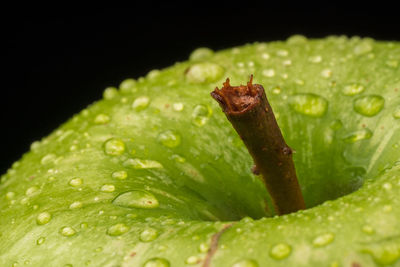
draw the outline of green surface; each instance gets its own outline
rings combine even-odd
[[[194,51],[189,60],[161,71],[153,70],[144,78],[124,80],[119,89],[111,88],[105,90],[104,99],[91,105],[44,139],[32,144],[30,151],[0,179],[0,266],[189,266],[202,266],[211,245],[213,236],[224,228],[210,266],[356,266],[400,265],[400,42],[377,42],[370,39],[331,37],[321,40],[309,40],[301,36],[293,36],[285,42],[256,43],[215,53],[205,48]],[[287,142],[296,152],[293,157],[308,210],[284,216],[274,216],[270,200],[259,179],[250,172],[252,161],[242,143],[209,93],[229,77],[233,85],[244,84],[253,73],[255,83],[263,84]]]

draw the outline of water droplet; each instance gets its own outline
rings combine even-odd
[[[176,162],[180,163],[184,163],[186,160],[185,158],[179,155],[175,154],[171,156],[171,159],[175,161]]]
[[[328,101],[324,98],[320,96],[315,94],[308,93],[306,94],[298,94],[291,96],[289,100],[289,104],[291,107],[293,109],[298,113],[309,116],[314,117],[322,117],[325,113],[328,107]]]
[[[60,234],[67,237],[72,236],[76,234],[76,230],[71,227],[65,226],[66,227],[62,227],[60,230]]]
[[[391,183],[387,182],[383,184],[382,187],[384,189],[388,191],[390,191],[393,187]]]
[[[292,45],[296,45],[303,44],[307,43],[308,39],[305,36],[298,34],[291,36],[287,39],[287,43]]]
[[[123,223],[119,223],[112,226],[107,229],[107,234],[111,236],[119,236],[129,231],[130,229],[131,228]]]
[[[169,261],[163,258],[152,258],[144,263],[143,267],[170,267],[170,265]]]
[[[262,75],[266,77],[274,77],[275,75],[275,70],[273,69],[266,69],[262,71]]]
[[[137,82],[133,79],[127,79],[123,81],[122,81],[120,85],[119,86],[120,91],[123,93],[128,93],[136,91],[136,84]]]
[[[288,56],[289,52],[286,50],[281,49],[279,50],[278,50],[276,54],[279,56],[284,57]]]
[[[44,243],[45,241],[45,237],[39,237],[36,242],[37,245],[40,245]]]
[[[38,192],[39,188],[36,186],[31,186],[33,187],[29,187],[26,191],[25,193],[26,195],[27,196],[31,196]]]
[[[268,53],[264,53],[261,55],[262,59],[267,60],[271,57],[270,56]]]
[[[277,95],[281,93],[281,88],[278,86],[275,87],[271,89],[273,94]]]
[[[143,242],[149,242],[155,240],[157,238],[158,234],[156,230],[152,228],[148,228],[141,232],[140,236],[140,240]]]
[[[6,198],[9,200],[13,199],[15,197],[15,193],[13,192],[7,192],[6,194]]]
[[[126,179],[128,176],[127,172],[122,170],[123,171],[116,171],[112,173],[112,178],[114,178],[122,180]]]
[[[318,236],[313,240],[313,245],[316,247],[320,247],[325,246],[332,242],[333,242],[334,238],[334,234],[330,233],[326,233]]]
[[[156,197],[152,194],[150,192],[138,190],[132,190],[134,191],[129,191],[121,194],[116,197],[113,201],[112,203],[119,206],[131,208],[144,208],[149,209],[156,208],[160,205]]]
[[[205,60],[209,58],[214,54],[213,50],[210,49],[205,47],[202,47],[195,49],[190,55],[189,59],[192,61],[200,61]]]
[[[95,117],[94,122],[96,124],[105,124],[109,122],[110,121],[110,117],[108,115],[104,114],[99,114]]]
[[[160,70],[156,69],[152,69],[154,70],[149,71],[146,76],[146,78],[150,80],[154,80],[155,78],[159,76],[160,72]]]
[[[366,95],[368,96],[363,96],[356,99],[355,100],[353,106],[355,111],[360,114],[366,116],[371,117],[376,115],[383,109],[384,103],[385,101],[383,97],[376,95]]]
[[[400,257],[400,242],[390,241],[380,243],[372,244],[367,247],[362,249],[362,252],[370,254],[375,262],[381,266],[386,266],[394,264]]]
[[[194,256],[189,256],[185,261],[186,264],[191,265],[197,264],[201,262],[201,258],[198,256],[192,255]]]
[[[114,156],[122,155],[124,153],[125,149],[125,144],[122,140],[114,138],[107,140],[104,145],[104,150],[107,155]]]
[[[398,106],[393,113],[393,117],[396,119],[400,119],[400,106]]]
[[[80,228],[83,229],[87,229],[88,227],[88,223],[84,222],[83,221],[80,225]]]
[[[46,155],[41,159],[41,164],[45,165],[51,163],[55,161],[56,157],[56,155],[51,153]]]
[[[208,120],[212,113],[212,111],[210,108],[203,105],[196,105],[192,113],[192,121],[195,125],[200,127],[206,124]]]
[[[153,160],[149,160],[143,159],[133,158],[135,159],[130,159],[126,160],[123,164],[123,166],[128,167],[130,167],[134,169],[146,169],[159,168],[163,168],[163,166],[158,162]]]
[[[43,225],[49,223],[52,217],[50,213],[48,212],[43,212],[39,214],[38,215],[36,219],[37,224],[39,225]]]
[[[288,67],[292,65],[292,61],[290,60],[285,60],[282,62],[283,66]]]
[[[373,234],[375,232],[373,228],[369,225],[365,225],[362,227],[362,231],[367,234]]]
[[[330,78],[332,75],[332,70],[328,69],[324,69],[321,73],[321,76],[325,78]]]
[[[176,147],[180,144],[181,140],[181,138],[179,134],[172,130],[167,130],[167,131],[160,133],[158,137],[158,141],[163,145],[167,147],[172,148]]]
[[[71,209],[75,209],[82,208],[83,206],[82,202],[78,201],[74,201],[76,202],[71,203],[69,207]]]
[[[291,247],[288,245],[284,243],[280,243],[278,244],[273,246],[270,251],[270,256],[275,259],[280,260],[285,258],[289,256],[291,252]]]
[[[199,252],[204,253],[208,252],[210,248],[209,244],[207,243],[201,243],[199,246]]]
[[[137,98],[136,98],[133,103],[132,106],[136,111],[140,111],[146,109],[148,106],[150,102],[150,98],[146,96],[142,96]]]
[[[172,105],[174,110],[179,112],[183,110],[184,108],[184,104],[182,103],[175,103]]]
[[[112,99],[118,95],[118,92],[116,88],[114,87],[108,87],[104,90],[103,94],[103,98],[107,100],[108,100]]]
[[[105,184],[99,189],[103,192],[105,192],[110,193],[115,191],[115,186],[112,184]]]
[[[198,63],[191,66],[185,71],[185,75],[188,82],[193,83],[209,83],[214,82],[221,78],[225,71],[223,67],[215,63],[207,62],[200,62],[202,63]]]
[[[362,55],[371,52],[373,47],[369,40],[363,40],[361,43],[354,47],[354,53],[357,55]]]
[[[77,187],[83,184],[83,180],[80,178],[74,178],[70,180],[69,183],[70,186]]]
[[[322,61],[322,57],[320,55],[317,55],[313,56],[309,57],[309,58],[308,60],[313,63],[320,63]]]
[[[257,262],[253,260],[245,259],[246,260],[242,260],[233,264],[232,267],[257,267],[259,266]]]
[[[367,128],[362,129],[357,131],[355,131],[345,136],[343,139],[346,143],[354,143],[363,140],[369,139],[371,138],[373,134],[372,131]]]
[[[366,88],[362,85],[355,83],[351,84],[349,84],[343,87],[342,92],[343,94],[347,96],[351,96],[356,95],[362,93],[365,89]]]

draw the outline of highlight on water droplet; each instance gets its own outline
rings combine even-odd
[[[112,173],[112,178],[119,179],[119,180],[123,180],[127,178],[128,176],[127,172],[123,170],[119,171],[116,171]]]
[[[291,247],[287,244],[283,243],[280,243],[273,246],[270,251],[270,256],[275,259],[277,260],[281,260],[288,257],[290,255],[291,251]]]
[[[143,159],[134,158],[132,159],[127,159],[123,164],[123,166],[128,167],[135,169],[150,169],[163,168],[163,166],[158,161]]]
[[[354,143],[363,140],[369,139],[371,138],[373,134],[371,130],[367,128],[363,128],[363,129],[356,131],[352,132],[344,137],[343,140],[344,142],[349,143]]]
[[[158,236],[157,230],[156,230],[153,228],[148,228],[144,230],[140,233],[140,240],[143,242],[150,242],[156,239]]]
[[[210,48],[202,47],[198,47],[200,48],[195,49],[190,55],[189,59],[192,61],[202,61],[210,58],[214,53]]]
[[[351,96],[356,95],[362,93],[365,89],[365,87],[363,85],[355,83],[351,84],[349,84],[344,86],[342,90],[342,93],[347,96]]]
[[[49,154],[48,154],[43,157],[42,156],[41,163],[41,164],[45,165],[51,163],[55,161],[56,157],[56,155],[51,153]]]
[[[334,238],[334,234],[330,233],[326,233],[321,235],[320,235],[316,237],[313,241],[313,245],[316,247],[320,247],[325,246],[332,242],[333,242]]]
[[[112,226],[107,229],[107,234],[111,236],[119,236],[129,231],[130,229],[130,227],[123,223],[119,223]]]
[[[31,186],[33,187],[29,187],[26,191],[26,193],[25,191],[26,196],[31,196],[35,194],[39,191],[39,187],[35,186]]]
[[[83,184],[83,180],[80,178],[74,178],[70,180],[69,183],[70,186],[77,187]]]
[[[72,236],[76,234],[76,230],[71,227],[65,226],[66,227],[62,227],[60,230],[60,234],[64,236],[68,237]]]
[[[52,217],[50,213],[48,212],[43,212],[39,214],[38,215],[36,219],[37,224],[40,225],[44,225],[50,222],[50,221]]]
[[[296,94],[290,97],[289,100],[289,104],[292,109],[298,113],[312,117],[321,117],[326,113],[328,106],[328,101],[324,98],[318,95],[310,93],[306,93],[304,94]]]
[[[169,261],[163,258],[154,258],[150,259],[144,263],[143,267],[170,267],[170,265]]]
[[[45,237],[40,237],[36,240],[36,244],[38,245],[42,245],[45,241]]]
[[[112,138],[108,140],[107,140],[104,145],[104,150],[107,155],[114,156],[122,155],[124,153],[125,149],[125,143],[121,140],[116,138]]]
[[[188,68],[185,72],[185,76],[187,81],[190,83],[209,83],[214,82],[221,78],[225,71],[223,67],[215,63],[209,62],[203,62],[195,64],[194,64]]]
[[[244,259],[246,260],[242,260],[237,262],[232,265],[232,267],[257,267],[259,266],[257,262],[255,260],[249,259]]]
[[[69,209],[75,209],[82,208],[83,206],[82,202],[78,201],[74,201],[76,202],[71,203],[69,207]]]
[[[94,122],[96,124],[105,124],[109,122],[110,121],[110,117],[108,115],[104,114],[99,114],[95,117]]]
[[[101,186],[100,190],[103,192],[110,193],[115,191],[115,186],[112,184],[105,184]]]
[[[136,91],[136,86],[137,82],[133,79],[125,79],[124,82],[123,80],[119,86],[120,91],[123,93],[130,93]]]
[[[384,98],[378,95],[367,95],[358,98],[354,100],[353,106],[355,111],[360,114],[364,116],[371,117],[376,115],[383,109],[385,100],[384,99]]]
[[[137,98],[136,98],[133,103],[132,106],[136,111],[140,111],[146,109],[148,106],[150,102],[150,98],[146,96],[141,96]]]
[[[118,95],[118,93],[117,88],[113,87],[108,87],[104,90],[103,94],[103,98],[107,100],[108,100],[112,99]]]
[[[184,109],[184,104],[182,103],[173,103],[172,108],[173,106],[173,110],[180,112],[181,111]]]
[[[181,142],[181,136],[176,132],[172,130],[168,130],[159,134],[157,140],[163,145],[167,147],[172,148],[177,147]]]
[[[200,127],[205,125],[212,114],[212,109],[204,105],[196,105],[193,110],[192,115],[192,123],[195,125]]]
[[[185,261],[186,264],[191,265],[197,264],[201,262],[202,260],[199,256],[193,255],[191,256],[189,256]]]
[[[115,205],[123,207],[134,208],[142,208],[149,209],[156,208],[160,205],[157,199],[154,195],[147,191],[137,190],[133,190],[131,191],[125,192],[119,195],[114,199],[112,203]]]

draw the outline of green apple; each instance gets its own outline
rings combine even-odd
[[[284,42],[256,43],[214,53],[211,49],[201,48],[194,51],[187,62],[180,62],[162,71],[153,70],[144,78],[124,80],[119,89],[107,88],[104,92],[104,99],[91,105],[44,139],[32,144],[31,149],[2,176],[0,187],[0,266],[218,266],[376,266],[383,265],[400,266],[400,42],[376,42],[367,38],[330,37],[312,41],[302,36],[293,36]],[[307,209],[283,216],[275,216],[270,198],[260,179],[251,173],[252,159],[241,141],[210,94],[216,86],[221,86],[228,76],[234,85],[246,83],[250,74],[254,74],[254,82],[264,86],[286,141],[295,150],[294,161]]]

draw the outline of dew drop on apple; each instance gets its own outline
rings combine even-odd
[[[108,228],[106,233],[111,236],[119,236],[129,231],[130,229],[130,227],[123,223],[118,223]]]
[[[143,242],[148,242],[152,241],[156,239],[158,235],[157,230],[156,230],[152,228],[148,228],[144,230],[140,233],[140,240]]]
[[[358,130],[350,133],[343,138],[343,140],[347,143],[354,143],[363,140],[369,139],[371,138],[373,134],[371,130],[367,128],[363,128],[365,129]]]
[[[257,267],[259,266],[257,262],[253,260],[249,259],[244,259],[246,260],[242,260],[237,262],[232,265],[232,267]]]
[[[368,247],[362,249],[362,252],[370,254],[375,262],[381,266],[391,266],[396,263],[397,260],[400,259],[400,243],[391,241],[393,242],[389,242],[381,244],[373,244]]]
[[[356,95],[362,93],[365,89],[365,87],[363,85],[355,83],[350,84],[346,85],[345,85],[342,90],[342,93],[347,96],[351,96]]]
[[[46,165],[55,161],[56,157],[56,155],[51,153],[49,154],[48,154],[43,157],[42,156],[41,163],[41,164]]]
[[[104,151],[107,155],[114,156],[118,156],[123,154],[125,150],[125,143],[121,140],[116,138],[112,138],[112,139],[107,140],[104,145]]]
[[[376,115],[383,109],[385,101],[383,97],[376,95],[368,95],[357,98],[354,102],[353,105],[354,110],[358,113],[364,116],[371,117]]]
[[[101,186],[100,190],[103,192],[110,193],[115,191],[115,186],[112,184],[105,184]]]
[[[103,98],[106,100],[109,100],[115,98],[118,94],[117,88],[113,87],[108,87],[104,90],[103,94]]]
[[[71,203],[69,207],[69,209],[78,209],[83,207],[83,206],[82,202],[78,201],[74,201],[76,202]]]
[[[133,101],[132,108],[136,110],[136,111],[140,111],[146,109],[148,106],[150,102],[150,98],[146,96],[141,96],[137,98]]]
[[[172,130],[168,130],[159,134],[158,139],[159,142],[163,145],[167,147],[172,148],[179,146],[181,142],[181,136],[176,132]]]
[[[204,243],[204,242],[200,244],[198,250],[200,251],[198,252],[204,253],[208,252],[210,248],[209,244],[208,243]]]
[[[70,180],[69,183],[70,186],[77,187],[83,184],[83,180],[80,178],[74,178]]]
[[[376,231],[369,225],[364,225],[362,228],[362,232],[363,232],[367,234],[372,234]]]
[[[121,92],[127,94],[125,93],[130,93],[136,91],[136,86],[137,82],[133,79],[126,79],[120,83],[119,88]]]
[[[26,191],[26,193],[25,191],[26,196],[31,196],[38,192],[39,190],[40,189],[36,186],[31,186],[33,187],[29,187]]]
[[[36,241],[37,246],[38,245],[42,245],[45,241],[45,237],[41,236],[43,237],[39,237]]]
[[[105,124],[109,122],[110,121],[110,117],[108,115],[104,114],[99,114],[95,117],[94,122],[96,124]]]
[[[308,58],[308,60],[309,62],[314,63],[320,63],[322,61],[322,57],[319,55],[315,55]]]
[[[195,49],[190,55],[189,59],[192,61],[202,61],[207,59],[211,57],[214,53],[214,51],[209,48],[204,47],[200,47],[200,48]]]
[[[128,176],[127,172],[123,170],[119,171],[116,171],[112,173],[112,178],[118,179],[121,180],[125,180]]]
[[[315,237],[313,241],[313,245],[316,247],[320,247],[325,246],[333,242],[334,238],[334,234],[330,233],[325,233],[327,234],[318,235],[320,236]]]
[[[152,169],[163,168],[163,165],[157,161],[144,159],[132,158],[134,159],[126,159],[128,160],[124,161],[123,166],[128,167],[135,169]]]
[[[200,127],[205,125],[207,122],[212,113],[212,110],[204,105],[196,105],[193,110],[192,115],[192,123],[195,125]]]
[[[214,82],[220,79],[224,73],[225,71],[223,67],[215,63],[209,62],[202,62],[200,63],[194,64],[188,68],[185,72],[185,76],[187,81],[190,83],[198,84],[199,83],[209,83]]]
[[[280,243],[273,246],[270,251],[270,256],[275,259],[278,260],[280,260],[286,258],[290,255],[291,251],[291,247],[288,244],[284,243]]]
[[[67,226],[63,227],[60,230],[60,234],[64,236],[68,237],[72,236],[76,234],[76,230],[74,228]]]
[[[191,256],[189,256],[185,261],[185,263],[189,265],[193,265],[197,264],[201,262],[201,258],[199,256],[193,255]]]
[[[328,106],[328,101],[324,98],[318,95],[310,93],[305,93],[303,94],[296,94],[290,97],[289,100],[289,104],[290,106],[295,112],[312,117],[321,117],[326,113]]]
[[[169,261],[163,258],[152,258],[144,263],[143,267],[170,267],[170,265]]]
[[[131,191],[125,192],[119,195],[114,199],[112,203],[115,205],[123,207],[134,208],[142,208],[149,209],[156,208],[160,205],[157,199],[154,195],[149,192],[140,190],[135,190]]]
[[[262,71],[262,75],[265,77],[270,77],[268,78],[273,77],[275,76],[275,70],[273,69],[265,69]]]
[[[38,215],[36,219],[37,224],[39,225],[43,225],[49,223],[52,217],[50,213],[48,212],[43,212],[39,214]]]

